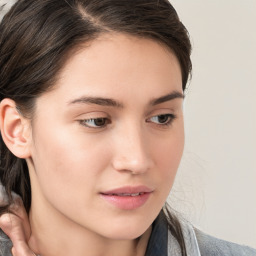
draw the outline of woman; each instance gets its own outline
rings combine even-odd
[[[207,255],[221,251],[216,255],[242,254],[253,255],[255,250],[211,238],[180,221],[163,206],[172,186],[183,151],[184,137],[182,105],[186,86],[191,70],[190,52],[191,46],[187,32],[169,1],[143,0],[134,1],[92,0],[19,0],[3,19],[0,28],[0,87],[1,171],[0,176],[6,195],[5,203],[1,208],[1,213],[7,212],[13,202],[12,190],[22,197],[33,236],[33,251],[41,255],[165,255]],[[9,243],[2,233],[2,255],[8,255]],[[217,244],[212,248],[208,245],[213,243]]]

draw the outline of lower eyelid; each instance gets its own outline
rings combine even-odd
[[[85,118],[78,120],[79,124],[85,127],[92,129],[102,129],[106,127],[108,125],[112,123],[110,119],[111,118],[105,117],[96,117],[94,118]],[[166,113],[168,114],[160,114],[152,116],[146,119],[146,122],[151,123],[158,126],[166,126],[171,125],[173,121],[177,118],[177,115],[170,113]],[[105,124],[99,126],[95,125],[90,125],[85,122],[96,120],[99,119],[106,119]],[[168,120],[167,121],[163,123],[153,122],[151,119],[155,117],[159,117],[160,116],[168,116]]]
[[[81,125],[88,128],[97,129],[103,128],[110,123],[111,123],[110,119],[109,119],[105,117],[98,117],[96,118],[87,118],[78,120],[80,124]],[[92,126],[88,124],[85,123],[89,121],[94,121],[98,119],[104,119],[107,121],[105,121],[106,123],[104,125],[100,126]]]
[[[150,117],[150,118],[147,119],[147,121],[153,118],[155,118],[161,116],[167,116],[169,118],[169,122],[170,121],[174,120],[177,116],[173,114],[158,114],[160,115],[155,115]]]

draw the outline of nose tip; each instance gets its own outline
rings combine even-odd
[[[132,174],[142,174],[146,172],[150,169],[150,165],[148,160],[144,159],[132,158],[128,157],[124,157],[116,159],[115,160],[113,164],[115,170],[122,172],[129,172]]]
[[[151,157],[149,152],[149,148],[143,143],[142,139],[137,137],[130,140],[126,138],[124,143],[124,141],[118,143],[119,145],[116,149],[115,155],[113,161],[113,165],[114,169],[118,171],[129,172],[133,174],[142,174],[148,171],[153,165],[153,161]]]

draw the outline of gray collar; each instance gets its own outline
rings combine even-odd
[[[181,252],[180,247],[176,239],[168,228],[168,224],[167,220],[163,211],[162,210],[152,225],[152,231],[147,248],[145,256],[180,256]],[[180,220],[180,222],[185,241],[186,251],[187,249],[187,255],[192,256],[201,256],[196,236],[192,225],[184,220]]]

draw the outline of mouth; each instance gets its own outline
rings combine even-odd
[[[134,210],[143,206],[148,200],[153,192],[153,190],[147,187],[143,186],[132,187],[128,186],[100,193],[101,197],[108,203],[109,203],[113,206],[123,210]]]
[[[115,193],[111,194],[106,194],[102,193],[103,195],[118,196],[125,197],[129,196],[133,197],[145,194],[144,192],[139,192],[141,193],[130,193],[132,194],[128,193],[124,193],[116,194]]]

